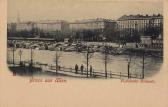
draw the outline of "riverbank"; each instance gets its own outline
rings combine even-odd
[[[74,69],[76,64],[79,66],[79,70],[82,63],[84,66],[84,70],[86,70],[86,56],[85,58],[86,53],[76,52],[71,52],[57,51],[60,56],[59,62],[58,65],[65,68],[70,68]],[[53,66],[54,69],[55,67],[55,51],[45,50],[38,50],[34,49],[32,50],[33,56],[32,54],[33,63],[40,66],[41,64],[42,69],[46,71],[48,69],[47,67]],[[117,74],[121,72],[121,74],[127,74],[128,62],[130,58],[129,55],[108,55],[109,62],[107,64],[107,69],[108,73],[112,72],[113,73],[117,73]],[[159,70],[162,64],[162,58],[158,58],[149,56],[145,56],[145,76],[151,76],[157,73]],[[93,70],[96,72],[100,72],[104,73],[104,62],[103,57],[104,59],[104,54],[99,52],[94,52],[92,55],[92,56],[89,61],[89,66],[92,65]],[[142,57],[135,54],[131,55],[130,72],[132,74],[141,74],[142,72]],[[21,61],[23,61],[28,65],[31,61],[31,50],[29,49],[22,49]],[[17,49],[14,52],[14,62],[15,64],[19,64],[20,58],[19,53],[20,49],[15,48]],[[10,50],[8,50],[8,60],[9,60],[8,64],[12,63],[13,59],[13,52]]]
[[[51,68],[49,69],[42,69],[42,67],[37,67],[36,65],[30,66],[32,67],[28,66],[19,65],[13,64],[12,64],[8,65],[8,66],[10,70],[13,74],[14,76],[18,75],[21,76],[25,76],[46,75],[50,76],[65,77],[82,78],[107,78],[105,79],[110,78],[121,79],[128,78],[143,79],[142,76],[142,74],[121,73],[121,72],[116,73],[112,72],[107,72],[107,75],[106,73],[93,71],[94,72],[86,71],[81,72],[79,69],[76,73],[75,69],[71,68],[69,68],[61,67],[58,71],[54,71],[56,70]]]
[[[15,40],[8,40],[8,48],[14,48],[12,47],[19,48],[28,49],[45,50],[56,51],[73,52],[88,52],[86,51],[93,52],[99,52],[104,53],[105,49],[105,47],[109,47],[108,48],[107,54],[118,55],[124,54],[126,55],[131,53],[134,54],[141,54],[144,52],[147,54],[145,55],[150,55],[156,57],[163,57],[163,49],[157,48],[148,47],[144,47],[142,44],[132,43],[127,43],[123,45],[123,44],[106,42],[86,42],[72,43],[57,42],[53,41],[33,41]],[[88,49],[89,47],[89,51]]]

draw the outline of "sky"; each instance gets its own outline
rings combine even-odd
[[[147,14],[151,15],[161,13],[159,14],[163,14],[163,2],[159,0],[149,1],[137,1],[133,0],[128,2],[128,0],[122,1],[118,0],[114,1],[90,0],[8,0],[8,22],[16,22],[19,16],[21,21],[28,21],[49,20],[64,20],[71,21],[85,19],[103,18],[116,20],[118,18],[125,14],[128,15],[132,14],[133,15],[140,14],[144,15]]]

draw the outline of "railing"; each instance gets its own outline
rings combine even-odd
[[[94,69],[91,71],[93,72],[84,70],[82,71],[78,69],[77,72],[74,68],[66,67],[62,66],[62,67],[59,66],[57,70],[57,73],[64,74],[68,73],[68,75],[75,76],[77,77],[78,76],[86,77],[91,78],[121,78],[119,79],[124,78],[132,78],[141,79],[142,77],[142,75],[140,74],[129,73],[129,76],[128,73],[118,72],[107,71],[107,75],[105,72],[99,71],[95,71]],[[54,72],[56,73],[56,66],[51,65],[47,64],[40,63],[36,62],[37,63],[33,63],[33,67],[36,68],[40,68],[42,72],[43,71]],[[28,66],[29,64],[29,62],[23,62],[24,66]],[[13,65],[22,66],[18,64],[20,64],[20,62],[16,62],[15,60],[15,64],[13,64]],[[12,64],[12,61],[8,61],[8,64]],[[36,72],[35,70],[34,72]],[[44,69],[45,68],[47,69]]]

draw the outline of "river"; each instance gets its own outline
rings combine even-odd
[[[82,63],[86,69],[86,53],[68,52],[58,51],[59,56],[60,54],[59,65],[73,68],[77,63],[80,67]],[[107,68],[109,73],[109,71],[114,72],[118,72],[127,73],[127,66],[129,58],[129,56],[127,55],[108,55],[108,61]],[[145,76],[151,76],[159,72],[163,62],[163,59],[149,56],[145,56]],[[33,50],[33,61],[47,64],[55,64],[55,51],[43,50]],[[104,65],[103,54],[101,53],[95,52],[90,59],[90,60],[89,64],[93,66],[94,71],[99,71],[104,72]],[[139,74],[142,72],[142,57],[138,56],[132,56],[131,60],[130,73]],[[30,52],[31,53],[30,49],[22,49],[22,53],[21,57],[22,61],[30,61],[31,56]],[[15,54],[15,61],[19,61],[20,59],[19,54],[19,50],[21,49],[16,49]],[[12,52],[9,48],[8,51],[8,59],[11,60],[12,60],[13,56]]]

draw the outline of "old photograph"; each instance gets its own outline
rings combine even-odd
[[[82,1],[66,2],[58,0],[7,0],[8,5],[7,10],[7,63],[10,70],[11,74],[18,76],[43,76],[68,78],[89,79],[143,79],[150,78],[155,75],[159,74],[161,68],[163,64],[163,45],[164,47],[163,41],[164,37],[163,32],[163,22],[164,18],[163,13],[163,1],[104,1]]]

